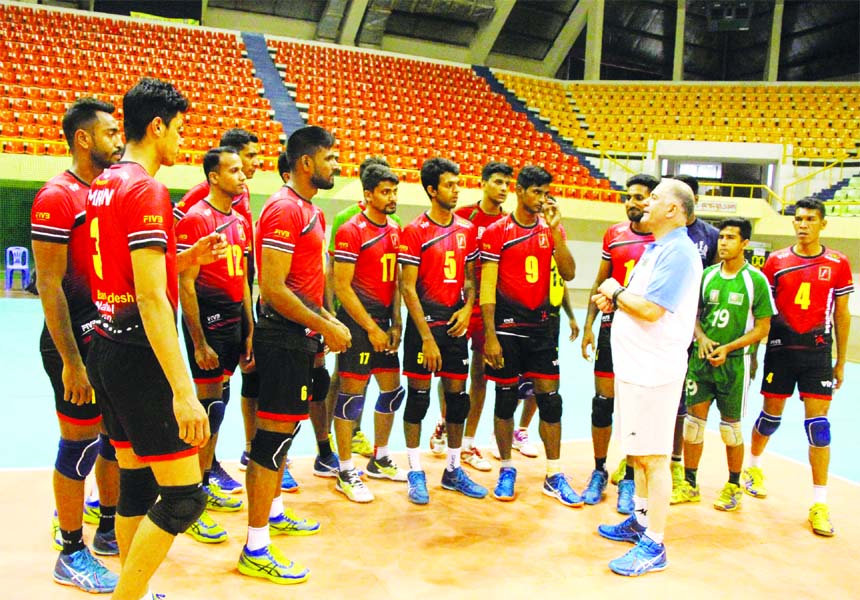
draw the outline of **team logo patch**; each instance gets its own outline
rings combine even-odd
[[[460,249],[465,249],[466,247],[466,235],[463,233],[457,233],[456,235],[456,239],[457,247]]]
[[[731,292],[728,299],[728,303],[732,305],[741,306],[744,298],[743,294],[736,292]]]
[[[143,215],[143,223],[146,224],[150,223],[153,224],[163,224],[163,217],[160,215]]]
[[[273,233],[274,236],[285,238],[290,238],[290,234],[291,235],[289,230],[281,229],[275,229]]]
[[[710,291],[709,296],[708,303],[711,304],[715,304],[719,303],[719,291],[718,289],[714,289]]]
[[[349,248],[349,243],[345,242],[338,242],[337,245],[338,248]]]
[[[540,248],[547,248],[549,247],[548,238],[546,234],[544,233],[540,233],[538,237],[539,245]]]
[[[390,238],[391,242],[394,247],[398,247],[399,245],[399,235],[396,233],[391,233]]]
[[[822,281],[829,281],[831,278],[831,266],[820,266],[818,272],[818,279]]]
[[[38,220],[50,220],[51,216],[51,212],[36,212],[35,215],[35,219]]]

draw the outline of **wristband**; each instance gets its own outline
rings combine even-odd
[[[617,300],[619,296],[622,292],[626,290],[626,287],[622,286],[620,286],[620,287],[616,289],[611,298],[613,308],[617,310],[618,308]]]

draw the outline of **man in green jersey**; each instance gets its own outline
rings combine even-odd
[[[750,360],[753,345],[768,335],[771,316],[777,312],[768,281],[762,273],[745,261],[744,252],[751,234],[751,222],[742,218],[730,218],[719,223],[718,256],[721,262],[706,269],[703,273],[699,302],[699,317],[695,330],[695,349],[689,365],[686,381],[686,402],[688,410],[684,425],[684,445],[685,479],[672,493],[671,504],[700,501],[696,475],[703,447],[706,423],[711,402],[715,399],[721,416],[719,430],[726,445],[729,479],[713,506],[718,510],[733,511],[738,508],[742,495],[739,479],[743,461],[744,449],[740,420],[743,415],[750,377]]]

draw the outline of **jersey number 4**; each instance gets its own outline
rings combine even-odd
[[[802,310],[807,310],[811,303],[810,295],[811,287],[810,282],[802,282],[799,287],[794,300],[795,304],[799,305]]]

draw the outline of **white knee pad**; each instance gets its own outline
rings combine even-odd
[[[702,444],[704,440],[706,424],[706,420],[701,419],[688,413],[685,417],[683,431],[683,436],[685,441],[692,444]]]
[[[740,422],[731,422],[721,421],[719,427],[722,439],[727,447],[735,447],[743,444],[743,437]]]

